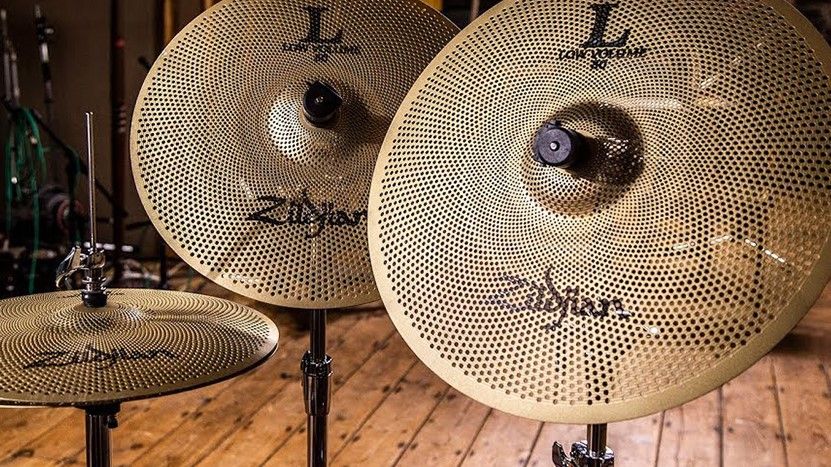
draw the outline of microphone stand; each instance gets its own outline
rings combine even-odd
[[[52,105],[54,101],[52,80],[48,42],[54,33],[54,29],[49,25],[41,10],[40,5],[36,4],[34,8],[36,34],[38,45],[38,50],[44,86],[44,100],[46,116],[46,120],[51,123],[53,120]]]

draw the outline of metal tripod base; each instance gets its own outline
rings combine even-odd
[[[301,369],[303,373],[303,384],[305,408],[307,416],[308,467],[325,467],[327,463],[327,419],[330,408],[331,386],[331,368],[332,358],[325,353],[326,334],[325,330],[326,310],[313,310],[310,322],[310,350],[305,353],[301,363]]]
[[[106,405],[85,407],[86,415],[86,463],[88,467],[111,467],[111,438],[110,431],[118,426],[116,416],[120,409],[119,404],[114,405]]]
[[[558,467],[614,467],[614,454],[612,450],[606,446],[606,432],[607,426],[603,424],[601,425],[588,425],[587,430],[587,440],[573,444],[569,455],[566,454],[562,445],[558,442],[554,443],[552,451],[552,457],[554,464]]]

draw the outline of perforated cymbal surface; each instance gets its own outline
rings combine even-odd
[[[500,3],[460,33],[427,68],[403,102],[381,150],[370,195],[369,230],[373,268],[382,298],[398,330],[418,356],[437,374],[467,395],[500,410],[539,420],[572,423],[602,423],[647,415],[689,401],[728,381],[769,351],[803,316],[829,278],[829,223],[831,219],[831,97],[829,48],[807,21],[782,1],[675,0],[600,2],[581,0],[517,0]],[[584,136],[588,149],[577,166],[567,169],[541,164],[535,157],[535,136],[544,124],[556,122]]]
[[[225,288],[263,302],[299,308],[347,307],[377,300],[366,239],[366,206],[375,160],[389,124],[404,96],[425,66],[459,29],[437,12],[417,0],[310,1],[304,0],[225,0],[195,19],[171,42],[148,75],[137,102],[132,123],[131,147],[133,175],[141,198],[153,222],[170,246],[194,268]],[[315,127],[305,119],[302,103],[305,92],[315,80],[333,88],[343,101],[338,118],[324,127]]]
[[[278,333],[274,323],[257,311],[223,299],[189,293],[135,289],[112,289],[106,307],[86,308],[77,291],[56,292],[7,299],[0,302],[0,404],[79,406],[120,402],[157,396],[183,391],[223,380],[255,367],[273,353],[277,347]]]

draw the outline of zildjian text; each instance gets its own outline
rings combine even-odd
[[[504,288],[492,296],[492,302],[504,309],[516,312],[527,311],[534,311],[553,315],[555,320],[542,326],[549,331],[559,328],[568,315],[600,319],[611,317],[618,319],[627,319],[631,317],[631,312],[625,308],[621,300],[617,298],[602,298],[595,300],[581,295],[580,287],[566,287],[561,293],[555,286],[552,279],[553,268],[548,268],[542,284],[537,282],[514,275],[506,275],[502,278],[506,284]]]
[[[87,345],[84,350],[76,351],[45,351],[36,353],[37,359],[23,367],[25,369],[55,367],[63,367],[88,364],[95,364],[97,369],[103,369],[110,368],[122,361],[139,360],[151,360],[159,358],[177,358],[176,353],[162,349],[155,349],[139,351],[122,348],[113,349],[108,351],[97,348],[91,345]]]

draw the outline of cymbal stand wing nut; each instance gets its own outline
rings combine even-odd
[[[570,454],[566,456],[563,447],[560,443],[554,443],[553,452],[553,458],[554,464],[558,467],[614,467],[614,452],[607,447],[601,455],[590,450],[586,442],[573,443]]]

